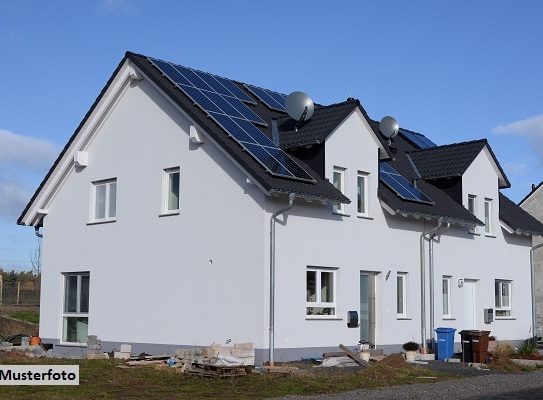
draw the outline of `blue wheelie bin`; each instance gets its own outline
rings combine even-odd
[[[436,344],[437,359],[442,361],[453,356],[454,352],[454,336],[456,329],[452,328],[440,327],[435,330],[437,334],[437,346]]]

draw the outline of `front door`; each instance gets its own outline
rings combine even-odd
[[[477,324],[476,317],[476,280],[468,279],[464,279],[464,282],[462,290],[463,292],[464,305],[463,309],[464,315],[464,324],[463,329],[476,329]]]
[[[375,345],[375,273],[361,271],[360,276],[360,340],[364,342],[369,342]]]

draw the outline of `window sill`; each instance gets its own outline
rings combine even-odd
[[[516,317],[496,317],[498,316],[494,317],[495,320],[516,320]]]
[[[468,231],[469,234],[476,236],[481,236],[481,234],[476,232]]]
[[[486,234],[483,236],[490,238],[497,238],[497,236],[490,234]]]
[[[346,217],[350,217],[351,215],[346,213],[346,212],[337,211],[333,211],[333,214]]]
[[[357,214],[357,218],[369,220],[374,220],[374,218],[367,215],[363,215],[359,214],[358,216]]]
[[[86,224],[88,225],[97,225],[102,224],[113,223],[117,221],[117,219],[115,218],[113,219],[106,219],[102,220],[90,221]]]
[[[343,320],[343,318],[336,316],[315,316],[308,315],[304,318],[307,320],[327,321],[333,320],[331,321],[338,321]]]
[[[400,320],[412,320],[412,318],[410,317],[398,317],[395,319]]]
[[[457,320],[455,319],[457,318],[452,317],[443,317],[442,320],[447,321]]]
[[[162,213],[157,216],[161,217],[166,217],[171,216],[180,215],[180,213],[178,210],[176,211]]]

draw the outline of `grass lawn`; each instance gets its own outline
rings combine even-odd
[[[0,386],[0,397],[12,399],[98,399],[134,399],[138,398],[155,399],[181,398],[186,399],[260,399],[270,397],[278,397],[291,394],[308,395],[334,393],[363,388],[426,382],[430,380],[419,378],[433,376],[432,382],[453,378],[402,362],[391,364],[382,362],[365,369],[316,369],[309,366],[301,368],[301,373],[286,375],[267,374],[263,375],[253,374],[243,377],[218,380],[190,377],[176,373],[172,370],[158,371],[151,367],[118,368],[123,362],[116,360],[78,360],[40,359],[7,359],[5,355],[0,364],[55,364],[80,365],[80,386]]]

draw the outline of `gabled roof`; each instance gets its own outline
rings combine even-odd
[[[434,179],[458,176],[462,176],[482,150],[486,147],[489,151],[496,166],[499,171],[498,177],[501,188],[510,187],[510,184],[486,139],[471,141],[410,151],[409,153],[421,176],[426,179]]]
[[[532,190],[517,204],[520,206],[527,200],[531,198],[543,185],[543,181],[536,186],[532,185]]]
[[[286,116],[278,120],[280,143],[281,148],[288,148],[306,145],[323,143],[326,139],[340,123],[346,119],[360,104],[358,100],[347,100],[346,102],[325,106],[316,107],[315,111],[311,119],[296,129],[296,122],[291,117]]]
[[[394,161],[390,163],[398,173],[411,182],[413,179],[417,179],[417,188],[432,200],[433,204],[411,201],[402,199],[395,194],[390,188],[383,184],[379,185],[378,195],[380,199],[387,207],[389,212],[406,216],[422,217],[428,219],[433,219],[446,218],[449,222],[464,225],[485,225],[479,220],[473,214],[456,202],[444,192],[433,185],[419,178],[411,163],[406,153],[398,149]]]
[[[539,235],[543,236],[543,224],[504,195],[500,192],[499,203],[500,209],[499,216],[500,220],[506,225],[506,229],[513,233],[529,235]]]

